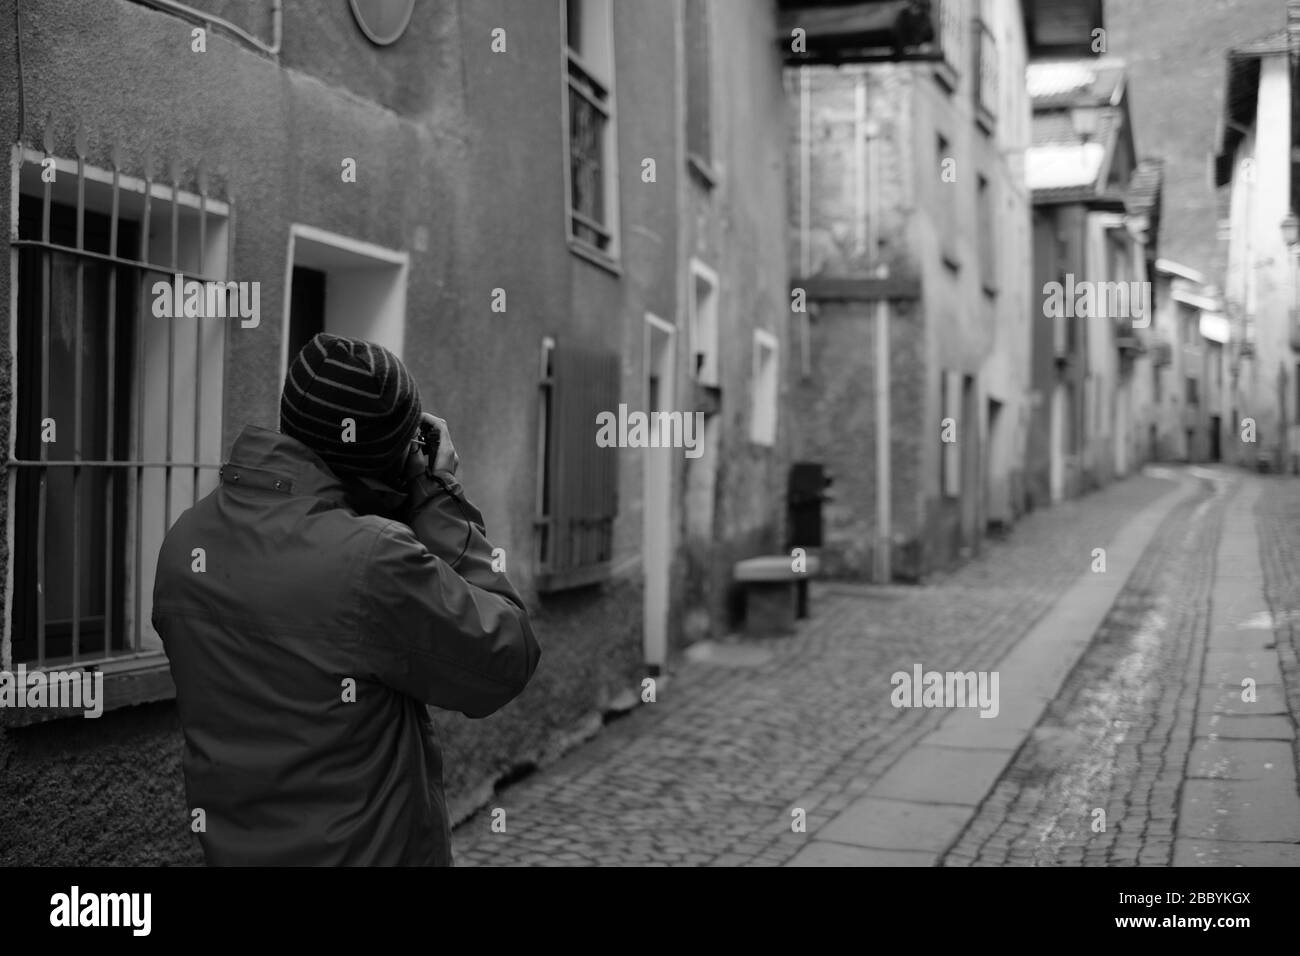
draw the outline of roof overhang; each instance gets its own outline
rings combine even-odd
[[[784,53],[786,65],[836,65],[844,63],[917,60],[941,60],[941,15],[943,4],[952,0],[779,0],[777,41]]]

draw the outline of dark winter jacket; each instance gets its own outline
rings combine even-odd
[[[481,518],[451,474],[417,478],[393,520],[367,511],[310,450],[290,437],[252,426],[237,439],[217,489],[179,517],[162,544],[155,583],[153,621],[168,654],[185,741],[183,767],[192,823],[209,865],[451,865],[450,830],[443,792],[441,753],[426,704],[484,718],[517,696],[535,671],[540,653],[520,598],[503,573],[496,572]]]

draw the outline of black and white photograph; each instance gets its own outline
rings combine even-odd
[[[1000,885],[1040,894],[1106,872],[1060,904],[1116,937],[1162,928],[1247,940],[1269,872],[1300,862],[1300,0],[0,0],[0,131],[9,146],[0,301],[0,867],[42,891],[5,922],[148,937],[169,886],[257,896],[281,880],[220,870],[558,867],[887,868],[873,883],[918,879],[915,869],[996,868],[992,879],[930,873],[926,893],[961,884],[1011,912]]]

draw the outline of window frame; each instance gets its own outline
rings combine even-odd
[[[720,283],[718,273],[698,258],[692,257],[689,262],[690,286],[688,300],[688,317],[690,358],[688,373],[691,380],[705,387],[720,387],[722,378],[722,360],[720,344]],[[708,304],[704,304],[697,292],[698,285],[702,280],[709,288]],[[711,359],[701,366],[696,360],[702,353]],[[700,345],[708,346],[707,350]]]
[[[177,351],[182,332],[169,325],[166,387],[174,398],[176,382],[188,368],[194,380],[192,450],[187,463],[183,449],[171,450],[171,438],[185,429],[185,418],[167,415],[167,453],[160,465],[152,462],[145,396],[161,383],[150,381],[144,334],[151,285],[179,271],[185,279],[229,281],[234,247],[234,214],[230,203],[210,195],[201,171],[198,193],[179,188],[177,167],[165,176],[143,178],[71,158],[15,145],[11,151],[9,380],[14,384],[8,412],[10,433],[6,454],[7,503],[4,532],[8,553],[3,584],[6,610],[0,623],[0,669],[11,670],[19,663],[28,671],[104,673],[103,710],[175,696],[168,661],[159,641],[143,642],[151,623],[151,572],[154,531],[141,503],[146,469],[192,473],[191,490],[196,500],[214,480],[221,461],[204,462],[205,446],[215,440],[219,458],[224,426],[225,377],[231,319],[220,319],[219,353],[204,355],[204,342],[213,347],[201,324],[189,338],[194,349],[192,370]],[[126,390],[129,406],[115,411],[126,417],[125,449],[118,435],[102,457],[82,457],[75,449],[72,470],[125,477],[106,505],[106,522],[116,528],[119,517],[135,531],[105,545],[119,553],[126,590],[121,618],[123,649],[115,651],[106,638],[102,651],[85,650],[74,640],[69,656],[49,655],[44,633],[38,635],[36,657],[14,660],[16,563],[30,546],[42,553],[43,528],[35,531],[36,542],[18,547],[15,506],[20,469],[49,469],[44,447],[37,459],[18,459],[20,379],[28,378],[19,353],[21,254],[24,249],[38,249],[50,263],[55,255],[107,264],[116,289],[123,271],[136,278],[140,291],[130,316],[117,315],[117,321],[131,322],[132,355],[114,357],[114,371],[128,370],[129,382],[114,381],[109,391]],[[54,242],[53,232],[23,239],[18,228],[23,196],[41,205],[42,215],[60,205],[74,210],[81,234],[91,214],[108,218],[112,237],[126,224],[141,237],[137,259],[111,238],[107,254]],[[0,725],[23,725],[78,715],[53,708],[3,709]],[[172,264],[163,264],[148,226],[162,230],[165,216]],[[56,182],[35,188],[29,179],[52,159]],[[185,507],[182,500],[172,507],[169,498],[158,542]],[[119,493],[128,499],[126,517],[112,514]],[[86,321],[85,303],[79,305],[78,328]],[[46,381],[51,373],[42,361],[40,374]],[[191,255],[197,255],[197,269],[188,268]]]
[[[617,65],[615,53],[613,19],[616,4],[611,0],[577,0],[583,4],[601,4],[605,9],[602,42],[607,53],[605,76],[590,56],[572,48],[568,41],[568,16],[566,0],[559,0],[560,18],[560,63],[562,160],[565,203],[564,214],[566,242],[571,252],[616,274],[621,274],[620,186],[616,80]],[[602,202],[605,221],[595,225],[610,236],[605,249],[577,235],[574,228],[573,166],[570,95],[574,87],[571,72],[573,66],[603,88],[605,121],[602,136]]]

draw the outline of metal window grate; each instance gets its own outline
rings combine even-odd
[[[215,486],[221,438],[221,390],[228,321],[202,318],[158,319],[150,307],[155,282],[224,277],[232,234],[229,204],[211,196],[201,166],[194,176],[197,192],[183,191],[178,163],[159,181],[146,159],[142,177],[124,174],[116,149],[109,171],[87,165],[84,136],[79,136],[74,160],[23,149],[18,159],[17,299],[12,442],[7,462],[8,500],[14,519],[10,547],[13,593],[3,665],[21,662],[33,668],[156,658],[162,647],[148,626],[153,565],[161,539],[182,507]]]

